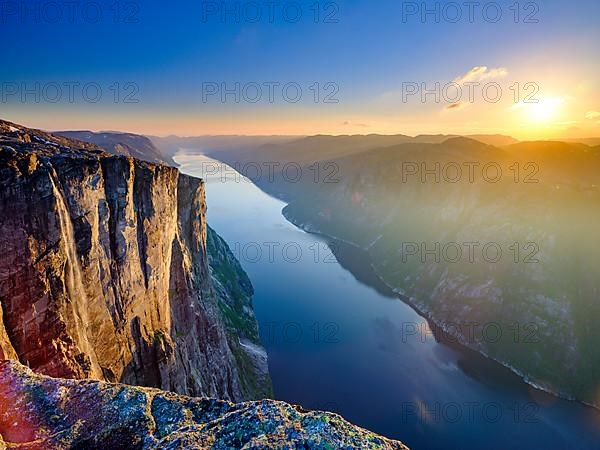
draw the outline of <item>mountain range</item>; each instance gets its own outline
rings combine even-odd
[[[531,384],[562,396],[599,406],[600,354],[595,346],[600,336],[594,320],[600,313],[600,285],[592,269],[600,263],[599,231],[600,215],[600,147],[571,142],[540,141],[515,143],[509,138],[426,136],[414,138],[399,136],[315,136],[234,153],[214,151],[210,155],[238,168],[256,164],[278,167],[272,177],[258,176],[253,181],[266,192],[290,203],[282,210],[287,219],[308,231],[323,234],[365,248],[379,277],[415,309],[464,344],[508,366]],[[285,166],[294,168],[286,175]]]

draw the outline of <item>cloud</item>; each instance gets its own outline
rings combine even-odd
[[[434,85],[435,81],[426,82],[422,80],[421,81],[403,82],[402,89],[390,90],[378,95],[375,99],[376,102],[381,104],[402,103],[407,103],[406,98],[415,99],[419,99],[418,93],[422,95],[422,90],[427,88],[432,89]],[[486,66],[475,66],[464,74],[454,79],[453,82],[460,85],[469,82],[479,82],[485,80],[507,76],[509,72],[506,68],[500,67],[491,69]],[[405,84],[417,89],[415,92],[405,91]],[[450,105],[448,109],[463,108],[467,105],[455,106]],[[439,84],[446,84],[444,82]]]
[[[468,106],[468,103],[466,102],[456,102],[458,103],[453,103],[445,107],[447,108],[444,109],[448,110],[452,110],[457,111],[463,109]]]
[[[600,118],[600,112],[596,111],[590,111],[585,114],[585,118],[590,120],[594,120]]]
[[[364,127],[369,127],[369,125],[362,123],[354,123],[350,121],[344,121],[342,125],[347,126]]]
[[[461,76],[457,77],[453,81],[458,84],[463,84],[467,82],[477,82],[482,81],[488,79],[502,77],[508,75],[508,70],[505,68],[498,68],[490,69],[486,66],[476,66]]]

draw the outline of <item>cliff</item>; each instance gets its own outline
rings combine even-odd
[[[154,387],[193,396],[204,395],[237,401],[266,395],[270,390],[264,352],[255,339],[251,347],[242,345],[253,337],[226,323],[222,305],[232,301],[232,286],[216,280],[208,262],[204,186],[201,180],[183,175],[174,168],[109,154],[97,146],[0,121],[0,299],[2,310],[0,317],[0,357],[17,359],[39,373],[63,378],[87,378]],[[246,306],[245,317],[240,318],[256,327],[250,301],[251,289],[235,293]]]
[[[10,448],[31,450],[94,449],[221,449],[242,448],[271,449],[292,448],[315,449],[407,449],[399,442],[386,439],[350,424],[336,414],[305,411],[298,407],[281,402],[269,400],[236,404],[220,400],[183,397],[153,389],[126,386],[95,381],[81,381],[54,379],[37,375],[15,362],[0,362],[0,448],[3,440]]]

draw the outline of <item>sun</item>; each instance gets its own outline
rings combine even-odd
[[[537,102],[531,101],[522,101],[514,105],[511,109],[522,111],[522,116],[527,122],[539,124],[547,124],[556,119],[560,112],[561,106],[564,102],[563,98],[559,97],[548,98],[538,99]]]
[[[541,100],[537,103],[530,104],[526,111],[527,111],[527,115],[530,121],[536,123],[547,123],[555,119],[559,112],[561,106],[563,102],[562,98],[557,97],[555,98],[545,99]]]

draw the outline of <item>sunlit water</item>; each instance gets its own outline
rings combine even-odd
[[[275,397],[307,408],[334,411],[357,424],[389,437],[400,439],[414,449],[600,449],[600,418],[594,410],[576,403],[557,399],[531,388],[506,369],[471,351],[438,343],[424,320],[407,305],[378,286],[364,254],[354,248],[337,243],[334,257],[325,238],[303,232],[287,222],[280,212],[286,204],[267,195],[246,179],[234,176],[231,167],[224,173],[214,173],[224,165],[206,157],[181,150],[176,159],[184,173],[205,178],[208,207],[208,222],[227,241],[249,275],[255,288],[254,305],[261,330],[262,343],[267,350]]]

